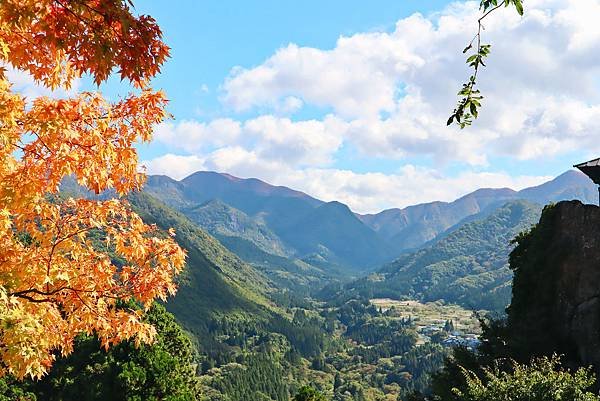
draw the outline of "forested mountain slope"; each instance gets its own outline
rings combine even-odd
[[[251,218],[243,212],[230,206],[218,199],[214,199],[200,205],[181,210],[189,219],[203,228],[215,236],[235,237],[249,241],[265,252],[279,256],[287,256],[291,254],[292,250],[284,244],[278,236],[263,223],[261,223]]]
[[[342,293],[346,295],[353,293],[371,297],[388,297],[398,299],[404,297],[429,301],[441,299],[475,309],[491,309],[502,310],[510,301],[510,286],[512,274],[508,267],[508,255],[512,248],[511,241],[516,235],[535,224],[541,211],[541,206],[524,201],[511,201],[482,219],[470,222],[455,230],[439,241],[416,252],[404,255],[367,277],[348,285]]]
[[[177,295],[167,303],[168,310],[175,314],[185,327],[192,331],[198,330],[206,325],[210,317],[240,314],[251,314],[255,316],[267,316],[272,305],[267,295],[271,290],[265,277],[226,249],[216,240],[181,214],[164,205],[159,201],[144,193],[137,193],[129,195],[129,200],[137,213],[148,223],[154,224],[163,229],[173,228],[176,233],[176,240],[187,252],[186,268]]]

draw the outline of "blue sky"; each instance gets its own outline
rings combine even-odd
[[[274,0],[234,1],[218,1],[178,0],[172,3],[162,0],[138,1],[135,8],[139,13],[149,14],[156,18],[164,33],[165,42],[172,48],[172,57],[166,64],[162,74],[154,83],[167,91],[171,100],[171,112],[179,119],[229,115],[218,101],[217,90],[234,66],[250,67],[260,64],[276,50],[290,43],[326,49],[334,47],[339,36],[374,30],[392,30],[396,21],[415,12],[430,13],[440,9],[449,2],[437,0],[412,0],[392,1],[388,0],[360,1],[333,0],[323,1],[278,1]],[[204,84],[209,90],[208,94],[202,90]]]
[[[272,183],[297,188],[325,200],[342,200],[361,213],[435,200],[450,200],[479,187],[522,187],[539,183],[568,169],[574,163],[595,155],[600,148],[592,138],[600,117],[598,55],[600,33],[589,18],[595,14],[589,7],[600,7],[600,0],[530,0],[524,19],[506,9],[488,22],[485,39],[494,44],[489,68],[482,73],[481,84],[486,97],[482,118],[467,132],[445,127],[444,121],[456,101],[455,92],[468,73],[460,50],[474,31],[478,14],[475,3],[432,0],[322,1],[136,1],[136,11],[156,17],[173,52],[153,86],[166,90],[175,120],[157,128],[153,144],[140,146],[140,157],[150,173],[166,174],[178,179],[200,168],[220,171],[244,177],[257,177]],[[114,81],[100,88],[111,97],[123,94],[125,89]]]

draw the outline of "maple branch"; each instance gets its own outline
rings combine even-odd
[[[85,18],[77,14],[59,0],[54,0],[54,2],[58,4],[68,12],[77,18],[81,22],[88,27],[92,26],[96,22]],[[81,5],[91,11],[96,13],[105,19],[105,21],[110,19],[108,15],[102,12],[91,6],[85,2],[77,2]],[[112,24],[109,24],[110,28],[113,32],[120,40],[122,44],[126,44],[123,33],[116,30]],[[137,26],[137,24],[133,24],[132,27],[136,32],[138,36],[147,47],[149,47],[149,45]],[[92,31],[96,31],[93,28]]]
[[[56,303],[56,300],[50,299],[37,299],[27,295],[14,295],[18,297],[26,300],[33,303]]]
[[[104,298],[118,300],[122,300],[128,297],[121,295],[116,296],[110,295],[106,295],[106,291],[104,290],[99,291],[95,290],[88,290],[78,289],[67,286],[63,286],[52,290],[42,291],[34,288],[15,292],[9,292],[8,295],[26,299],[31,301],[32,297],[27,294],[34,294],[39,295],[45,297],[50,297],[59,293],[63,291],[70,291],[76,294],[78,297],[85,305],[87,307],[91,309],[79,295],[77,294],[82,293],[95,293],[99,294],[98,298]],[[56,302],[59,300],[48,298],[43,300],[45,302]],[[38,299],[39,302],[42,302],[42,300]]]
[[[46,273],[46,277],[50,277],[51,263],[53,258],[54,252],[58,243],[55,241],[52,246],[48,257]],[[59,236],[61,232],[61,228],[55,221],[55,226],[57,230],[57,236]],[[49,291],[49,283],[46,283],[46,291]]]
[[[12,145],[20,150],[25,154],[30,153],[34,155],[40,160],[44,159],[44,156],[34,150],[28,149],[26,147],[18,145],[19,144],[13,143]]]
[[[42,296],[46,296],[46,297],[54,295],[64,290],[75,290],[69,287],[62,287],[52,290],[41,291],[39,290],[34,288],[26,290],[19,291],[7,294],[10,296],[23,297],[23,295],[30,294],[32,293],[38,295]]]

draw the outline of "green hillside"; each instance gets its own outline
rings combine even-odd
[[[303,260],[291,257],[290,258],[276,255],[266,252],[258,247],[255,243],[239,237],[220,235],[216,234],[215,236],[224,246],[243,260],[265,274],[274,284],[277,289],[288,289],[297,294],[308,294],[316,288],[320,288],[327,283],[332,281],[336,281],[343,277],[343,272],[339,270],[336,266],[329,264],[323,267],[318,267]]]
[[[462,305],[468,308],[502,310],[510,300],[510,285],[512,274],[508,266],[508,256],[512,246],[510,241],[519,233],[536,223],[541,210],[541,206],[523,201],[514,201],[508,203],[483,219],[467,223],[437,242],[414,253],[405,255],[374,273],[349,285],[347,290],[370,297],[399,299],[404,297],[428,301],[442,300]]]
[[[266,225],[262,224],[251,218],[243,212],[230,206],[218,199],[215,199],[198,206],[182,209],[182,213],[186,215],[189,219],[203,228],[213,235],[218,236],[234,237],[249,241],[265,252],[279,256],[287,256],[292,252]]]
[[[129,200],[136,211],[148,223],[155,224],[163,229],[174,228],[176,232],[176,240],[188,253],[186,267],[177,295],[167,303],[168,310],[175,314],[185,327],[195,333],[205,327],[209,317],[251,314],[255,317],[266,318],[273,307],[267,296],[271,290],[265,277],[226,249],[216,240],[181,214],[166,206],[159,201],[144,193],[137,193],[129,196]]]

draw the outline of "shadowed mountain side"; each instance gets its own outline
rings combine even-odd
[[[297,250],[302,255],[317,254],[340,264],[363,269],[386,261],[393,257],[394,250],[388,243],[358,219],[347,206],[339,202],[330,202],[323,204],[283,231],[282,238]]]
[[[219,200],[215,199],[207,202],[200,206],[183,209],[182,213],[195,223],[199,225],[213,235],[231,237],[237,237],[241,239],[249,241],[265,252],[280,256],[289,256],[293,251],[288,247],[266,226],[256,221],[248,216],[243,212],[230,206]]]

